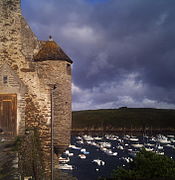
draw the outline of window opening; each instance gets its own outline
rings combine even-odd
[[[70,75],[71,75],[71,65],[69,64],[67,64],[67,74]]]
[[[8,76],[3,76],[3,83],[6,84],[8,83]]]

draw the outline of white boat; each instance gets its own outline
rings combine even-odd
[[[92,143],[92,141],[86,141],[87,144],[91,145]]]
[[[85,135],[83,136],[84,140],[89,141],[91,141],[95,139],[93,137],[88,135]]]
[[[157,140],[159,143],[166,144],[171,143],[171,141],[169,141],[167,137],[163,135],[161,135],[161,134],[157,136]]]
[[[170,141],[169,141],[166,139],[159,139],[158,142],[162,144],[168,144],[172,142]]]
[[[164,146],[168,147],[173,148],[174,148],[174,145],[168,144]]]
[[[97,163],[98,166],[104,166],[105,164],[105,162],[99,159],[95,159],[91,162],[93,162]]]
[[[102,137],[100,137],[96,136],[95,138],[94,136],[94,140],[102,140]]]
[[[112,154],[113,156],[117,156],[119,154],[117,152],[113,152]]]
[[[78,136],[75,138],[78,140],[82,140],[82,137]]]
[[[146,144],[145,145],[145,146],[152,147],[156,146],[155,145],[155,144],[148,143]]]
[[[130,139],[130,136],[128,135],[124,135],[123,139],[128,140]]]
[[[104,152],[108,155],[111,155],[112,157],[113,153],[111,150],[108,149]]]
[[[89,154],[88,150],[87,152],[85,148],[84,148],[80,150],[82,153],[87,155],[88,154]]]
[[[69,150],[67,150],[63,153],[67,155],[70,153]]]
[[[161,134],[158,134],[157,137],[159,139],[167,139],[167,137]]]
[[[160,150],[164,149],[163,148],[163,146],[160,146],[160,144],[156,147]]]
[[[173,139],[169,140],[173,143],[175,143],[175,139]]]
[[[83,154],[79,154],[78,156],[82,159],[86,159],[86,156]]]
[[[94,142],[92,142],[91,145],[97,147],[99,147],[98,143]]]
[[[106,135],[106,137],[105,135],[106,139],[111,140],[113,141],[118,140],[119,137],[115,135]]]
[[[59,166],[59,169],[66,170],[73,170],[73,166],[72,165],[64,164],[62,165],[61,163]]]
[[[77,141],[78,144],[84,144],[84,141],[82,140]]]
[[[79,151],[84,152],[86,152],[86,150],[87,149],[83,148]]]
[[[68,158],[59,157],[59,162],[66,163],[70,161],[70,159]]]
[[[164,155],[164,152],[155,152],[160,155]]]
[[[155,137],[150,137],[152,138],[148,140],[151,142],[156,142],[156,138]]]
[[[110,148],[111,147],[111,143],[107,142],[100,142],[99,145],[100,143],[101,147],[105,147]]]
[[[122,159],[128,163],[133,160],[132,158],[128,157],[122,157]]]
[[[134,137],[132,137],[128,140],[136,142],[137,141],[139,141],[139,139]]]
[[[75,154],[72,153],[69,153],[68,156],[71,157]]]
[[[100,147],[100,150],[104,152],[108,149],[105,147]]]
[[[90,154],[90,152],[86,151],[82,153],[86,155]]]
[[[81,149],[81,148],[74,145],[69,145],[69,148],[78,150]]]
[[[173,135],[167,135],[168,138],[175,138],[175,136]]]
[[[90,145],[97,147],[99,147],[98,143],[97,143],[93,141],[87,141],[87,144]]]
[[[142,144],[131,144],[131,146],[133,146],[135,148],[141,148],[145,146]]]
[[[149,148],[151,147],[147,148],[145,146],[145,150],[150,152],[154,151],[154,148]]]
[[[125,148],[121,145],[119,145],[118,144],[117,149],[123,150]]]
[[[68,156],[73,156],[74,154],[70,152],[68,151],[70,150],[67,150],[63,153],[66,154]]]

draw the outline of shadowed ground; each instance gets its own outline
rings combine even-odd
[[[5,180],[10,180],[19,179],[18,174],[18,166],[17,161],[18,163],[17,154],[14,149],[14,141],[13,139],[9,137],[4,135],[0,135],[0,179]]]

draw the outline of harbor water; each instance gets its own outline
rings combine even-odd
[[[132,161],[136,154],[140,149],[144,148],[148,151],[152,151],[158,154],[163,155],[169,156],[171,158],[175,159],[175,135],[159,135],[154,136],[133,136],[125,135],[121,136],[115,135],[93,136],[88,135],[78,136],[73,135],[71,139],[71,144],[69,148],[64,152],[60,158],[60,169],[69,173],[75,177],[79,180],[95,180],[101,177],[110,177],[113,170],[120,166],[125,167],[131,161]]]

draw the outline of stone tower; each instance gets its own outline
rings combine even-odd
[[[26,129],[33,127],[38,127],[44,154],[46,158],[50,160],[51,144],[51,139],[53,141],[55,152],[59,155],[68,145],[70,140],[71,120],[71,67],[72,61],[64,52],[58,44],[50,38],[48,41],[42,41],[38,40],[22,16],[20,6],[20,0],[0,0],[0,128],[7,134],[13,136],[20,135],[24,135]],[[50,166],[46,159],[45,167],[49,171]]]

